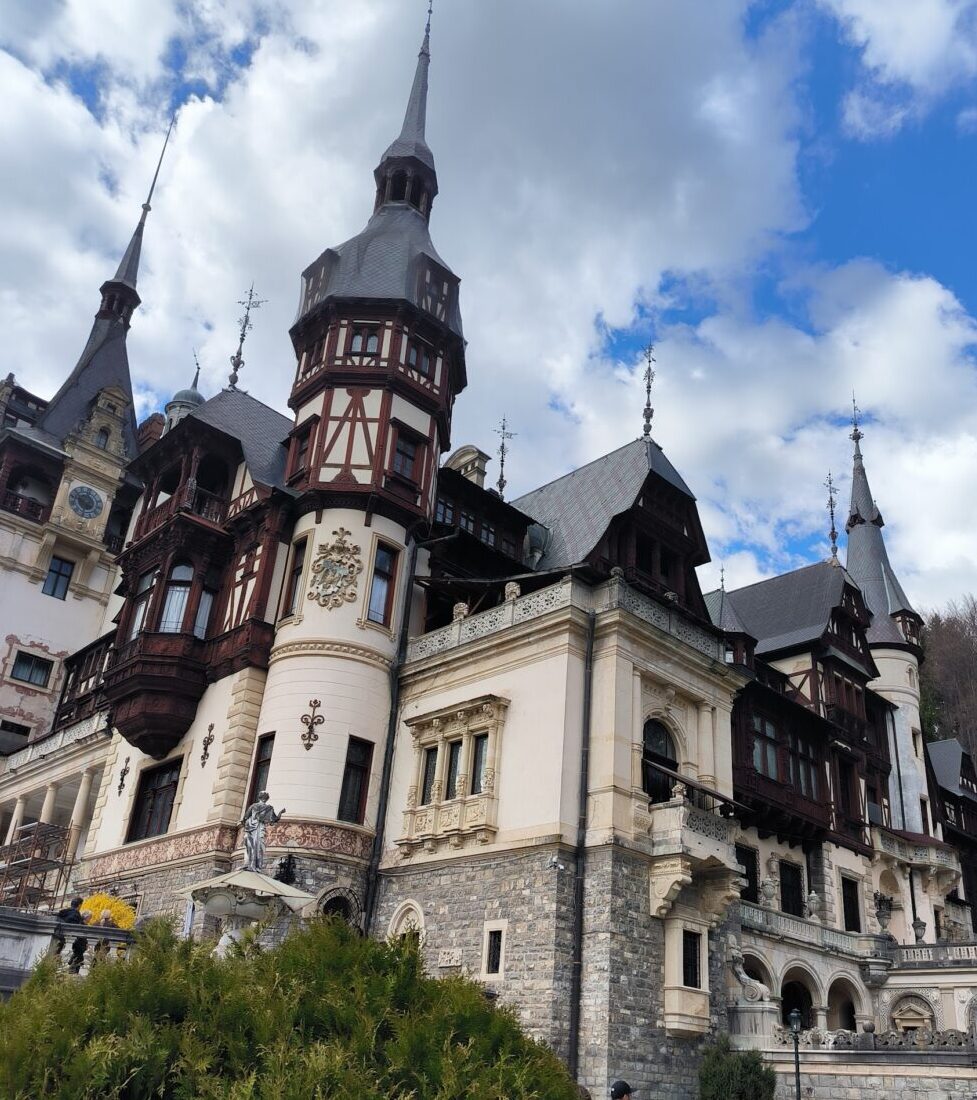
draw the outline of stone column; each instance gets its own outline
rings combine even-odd
[[[12,843],[17,830],[20,826],[23,820],[26,801],[26,797],[22,795],[16,799],[10,822],[8,828],[5,839],[5,844]]]
[[[47,788],[39,817],[39,823],[51,823],[55,809],[55,802],[58,790],[58,785],[54,783],[50,783]]]
[[[69,836],[66,856],[67,862],[72,863],[76,857],[79,840],[82,830],[87,823],[87,811],[94,775],[94,769],[88,769],[83,772],[71,815]]]
[[[707,703],[700,703],[698,709],[698,729],[699,781],[707,786],[715,787],[715,759],[713,725],[713,707]]]

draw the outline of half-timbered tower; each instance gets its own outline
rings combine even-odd
[[[304,271],[298,317],[291,331],[297,362],[289,403],[295,413],[285,476],[295,518],[277,627],[258,728],[260,737],[276,736],[267,779],[270,789],[288,790],[289,818],[306,820],[320,853],[365,853],[374,819],[378,777],[389,723],[390,681],[417,532],[433,518],[438,456],[448,448],[453,401],[467,383],[456,277],[431,244],[429,221],[438,186],[433,156],[424,136],[430,54],[428,30],[424,37],[401,133],[384,153],[376,170],[375,210],[364,230],[350,240],[326,251]]]

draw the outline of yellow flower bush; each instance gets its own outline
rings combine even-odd
[[[86,897],[83,901],[81,908],[82,913],[86,918],[86,922],[92,925],[97,925],[101,921],[102,915],[105,910],[109,911],[116,926],[122,929],[130,930],[134,927],[136,916],[134,908],[122,899],[104,892],[99,892]]]

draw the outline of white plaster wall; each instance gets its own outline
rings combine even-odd
[[[894,716],[895,728],[895,745],[890,745],[890,754],[893,758],[890,779],[890,803],[893,826],[912,832],[924,832],[919,803],[921,797],[929,798],[924,759],[914,752],[912,730],[921,731],[918,681],[918,662],[912,654],[897,650],[873,649],[872,654],[880,673],[879,677],[870,683],[870,687],[899,707]],[[900,770],[905,813],[903,819],[903,804],[900,800],[898,784]],[[894,753],[898,753],[898,770]]]
[[[394,393],[391,404],[391,414],[392,418],[399,420],[413,428],[421,434],[427,437],[431,426],[431,415],[404,398]]]

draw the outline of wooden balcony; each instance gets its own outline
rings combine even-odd
[[[50,511],[50,505],[38,501],[6,489],[0,496],[0,509],[37,523],[45,522]]]
[[[112,723],[132,745],[156,758],[162,758],[175,746],[192,723],[198,702],[206,687],[205,643],[190,634],[160,633],[144,633],[118,647],[111,655],[104,675],[103,692],[112,712]]]
[[[198,487],[193,479],[190,479],[169,498],[143,514],[138,518],[134,532],[133,541],[137,541],[160,527],[178,512],[188,513],[217,526],[221,525],[226,517],[228,504],[224,498]]]

